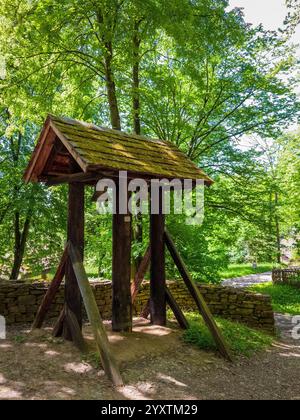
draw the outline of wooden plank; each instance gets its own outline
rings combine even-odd
[[[138,269],[135,275],[134,281],[132,282],[131,287],[131,294],[132,304],[134,303],[140,287],[144,279],[146,273],[149,267],[151,255],[151,250],[149,245],[146,251]]]
[[[125,215],[119,213],[119,194],[118,187],[117,185],[116,198],[116,203],[117,213],[113,215],[113,237],[112,268],[112,330],[118,332],[132,332],[132,308],[130,287],[131,279],[131,226],[132,216],[128,213]]]
[[[47,291],[39,308],[34,321],[32,325],[32,329],[41,328],[43,324],[46,315],[49,310],[52,303],[58,291],[62,281],[65,274],[66,263],[68,256],[68,247],[66,246],[59,265],[55,275]]]
[[[52,335],[55,337],[60,337],[62,336],[64,323],[65,317],[65,307],[63,307],[57,320],[52,331]]]
[[[32,176],[35,166],[41,152],[43,145],[47,138],[50,128],[50,117],[48,116],[45,122],[36,146],[30,160],[23,177],[24,181],[27,183],[31,180],[35,181],[36,180],[34,176]]]
[[[179,254],[173,241],[166,229],[164,235],[166,244],[171,255],[190,293],[194,299],[201,314],[213,337],[215,341],[220,352],[227,360],[232,361],[229,349],[218,327],[215,322],[210,310],[207,305],[202,295],[192,279],[184,262]]]
[[[69,252],[73,267],[78,283],[87,313],[99,352],[104,370],[108,376],[116,386],[122,386],[123,382],[115,360],[110,350],[107,334],[104,325],[102,321],[96,301],[81,259],[80,253],[70,242],[69,248]]]
[[[42,147],[38,158],[33,169],[31,176],[34,180],[37,180],[39,176],[43,171],[45,167],[53,149],[56,137],[56,133],[51,129],[49,129],[47,136],[44,143]]]
[[[166,301],[165,288],[166,284],[165,269],[165,246],[164,239],[165,217],[162,213],[162,195],[163,193],[160,187],[159,198],[159,214],[150,214],[150,246],[151,250],[150,279],[150,308],[151,322],[156,325],[166,326]]]
[[[61,131],[56,127],[55,123],[53,123],[50,119],[50,125],[53,130],[74,159],[83,171],[86,172],[87,163],[83,157],[78,153],[65,137]]]
[[[175,317],[179,324],[182,329],[188,329],[189,325],[188,322],[180,308],[175,299],[170,291],[166,285],[165,290],[166,296],[166,300],[168,304],[173,312]]]
[[[81,328],[78,323],[77,318],[73,312],[66,305],[65,308],[65,318],[64,323],[67,324],[69,332],[70,333],[72,337],[72,341],[77,347],[80,351],[84,352],[87,350],[87,346],[85,342],[84,338],[82,334]]]
[[[52,176],[47,176],[47,180],[46,185],[48,186],[52,186],[59,185],[65,183],[81,182],[85,182],[93,180],[95,180],[95,181],[99,179],[99,175],[95,174],[81,172],[79,173],[72,174],[68,174],[61,176],[56,176],[58,177]]]
[[[69,183],[69,190],[68,215],[68,222],[67,231],[68,241],[71,241],[79,251],[81,259],[83,262],[84,246],[84,185],[79,183]],[[68,259],[66,264],[65,283],[65,303],[76,316],[78,323],[81,329],[82,323],[82,300],[76,277],[70,260]],[[69,329],[64,329],[63,337],[67,340],[73,340]]]

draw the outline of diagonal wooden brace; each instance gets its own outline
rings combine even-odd
[[[190,293],[194,299],[199,310],[202,316],[214,339],[219,350],[223,357],[232,362],[232,358],[228,347],[218,327],[215,322],[210,310],[198,288],[197,288],[192,279],[185,264],[177,250],[175,245],[170,235],[166,229],[164,236],[166,245]]]
[[[68,245],[67,245],[62,256],[61,260],[55,275],[47,291],[39,308],[34,321],[32,325],[32,329],[41,328],[43,324],[45,318],[58,291],[64,276],[65,272],[66,263],[68,256]]]

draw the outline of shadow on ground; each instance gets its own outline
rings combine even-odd
[[[109,332],[109,338],[114,353],[119,363],[126,386],[117,390],[113,388],[99,367],[89,326],[84,327],[85,336],[90,345],[89,355],[82,355],[72,344],[51,337],[51,329],[47,328],[30,334],[27,328],[10,328],[7,340],[0,341],[0,399],[94,399],[98,400],[129,399],[248,399],[300,399],[300,343],[288,340],[286,335],[270,349],[250,359],[243,358],[232,364],[226,362],[213,353],[201,351],[184,343],[181,338],[181,331],[172,325],[167,328],[150,326],[144,321],[136,320],[133,334],[118,334],[110,332],[110,324],[106,325]]]

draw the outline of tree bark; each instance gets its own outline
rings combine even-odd
[[[278,192],[275,192],[275,218],[276,234],[276,238],[277,256],[277,263],[280,264],[281,264],[281,245],[280,230],[280,226],[278,212],[277,213],[279,203],[279,199]]]
[[[105,44],[106,51],[105,60],[105,74],[107,93],[112,128],[117,130],[121,130],[121,122],[117,98],[116,89],[112,67],[113,51],[112,44],[113,43],[109,42]]]
[[[133,125],[133,129],[136,134],[139,135],[141,134],[140,104],[140,49],[141,41],[139,31],[141,20],[134,22],[132,42],[133,54],[132,79],[132,103]],[[133,230],[133,238],[138,244],[142,245],[143,237],[142,214],[138,214],[136,217],[136,222],[135,226]],[[134,274],[136,273],[142,261],[142,254],[140,253],[135,259],[133,263],[134,267]]]
[[[140,75],[139,77],[140,69],[140,48],[141,40],[139,34],[140,21],[136,21],[134,24],[133,36],[132,40],[133,52],[133,56],[132,79],[132,96],[133,118],[133,124],[134,132],[139,135],[141,134],[140,106]]]
[[[14,241],[15,239],[14,252],[14,260],[12,269],[10,277],[11,280],[16,280],[18,279],[22,263],[24,256],[27,240],[30,226],[31,219],[31,215],[32,214],[28,213],[24,223],[22,233],[20,227],[20,214],[17,210],[15,213],[14,227],[15,235]]]

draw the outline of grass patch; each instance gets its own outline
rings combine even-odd
[[[271,296],[272,300],[273,309],[275,312],[288,314],[295,315],[300,315],[300,289],[292,286],[286,285],[275,285],[272,283],[266,283],[249,287],[248,290]]]
[[[236,355],[242,355],[249,357],[258,352],[263,350],[271,345],[273,341],[273,338],[267,334],[250,328],[241,324],[229,321],[222,318],[215,318],[218,325],[232,353]],[[184,332],[183,337],[185,342],[195,345],[201,349],[208,350],[217,350],[216,345],[209,331],[200,315],[193,313],[188,313],[186,316],[190,325],[189,329]]]
[[[229,265],[227,269],[222,270],[219,274],[222,279],[227,279],[245,276],[248,275],[267,272],[272,270],[274,268],[274,264],[270,263],[260,263],[255,270],[252,266],[252,264],[237,264]]]

